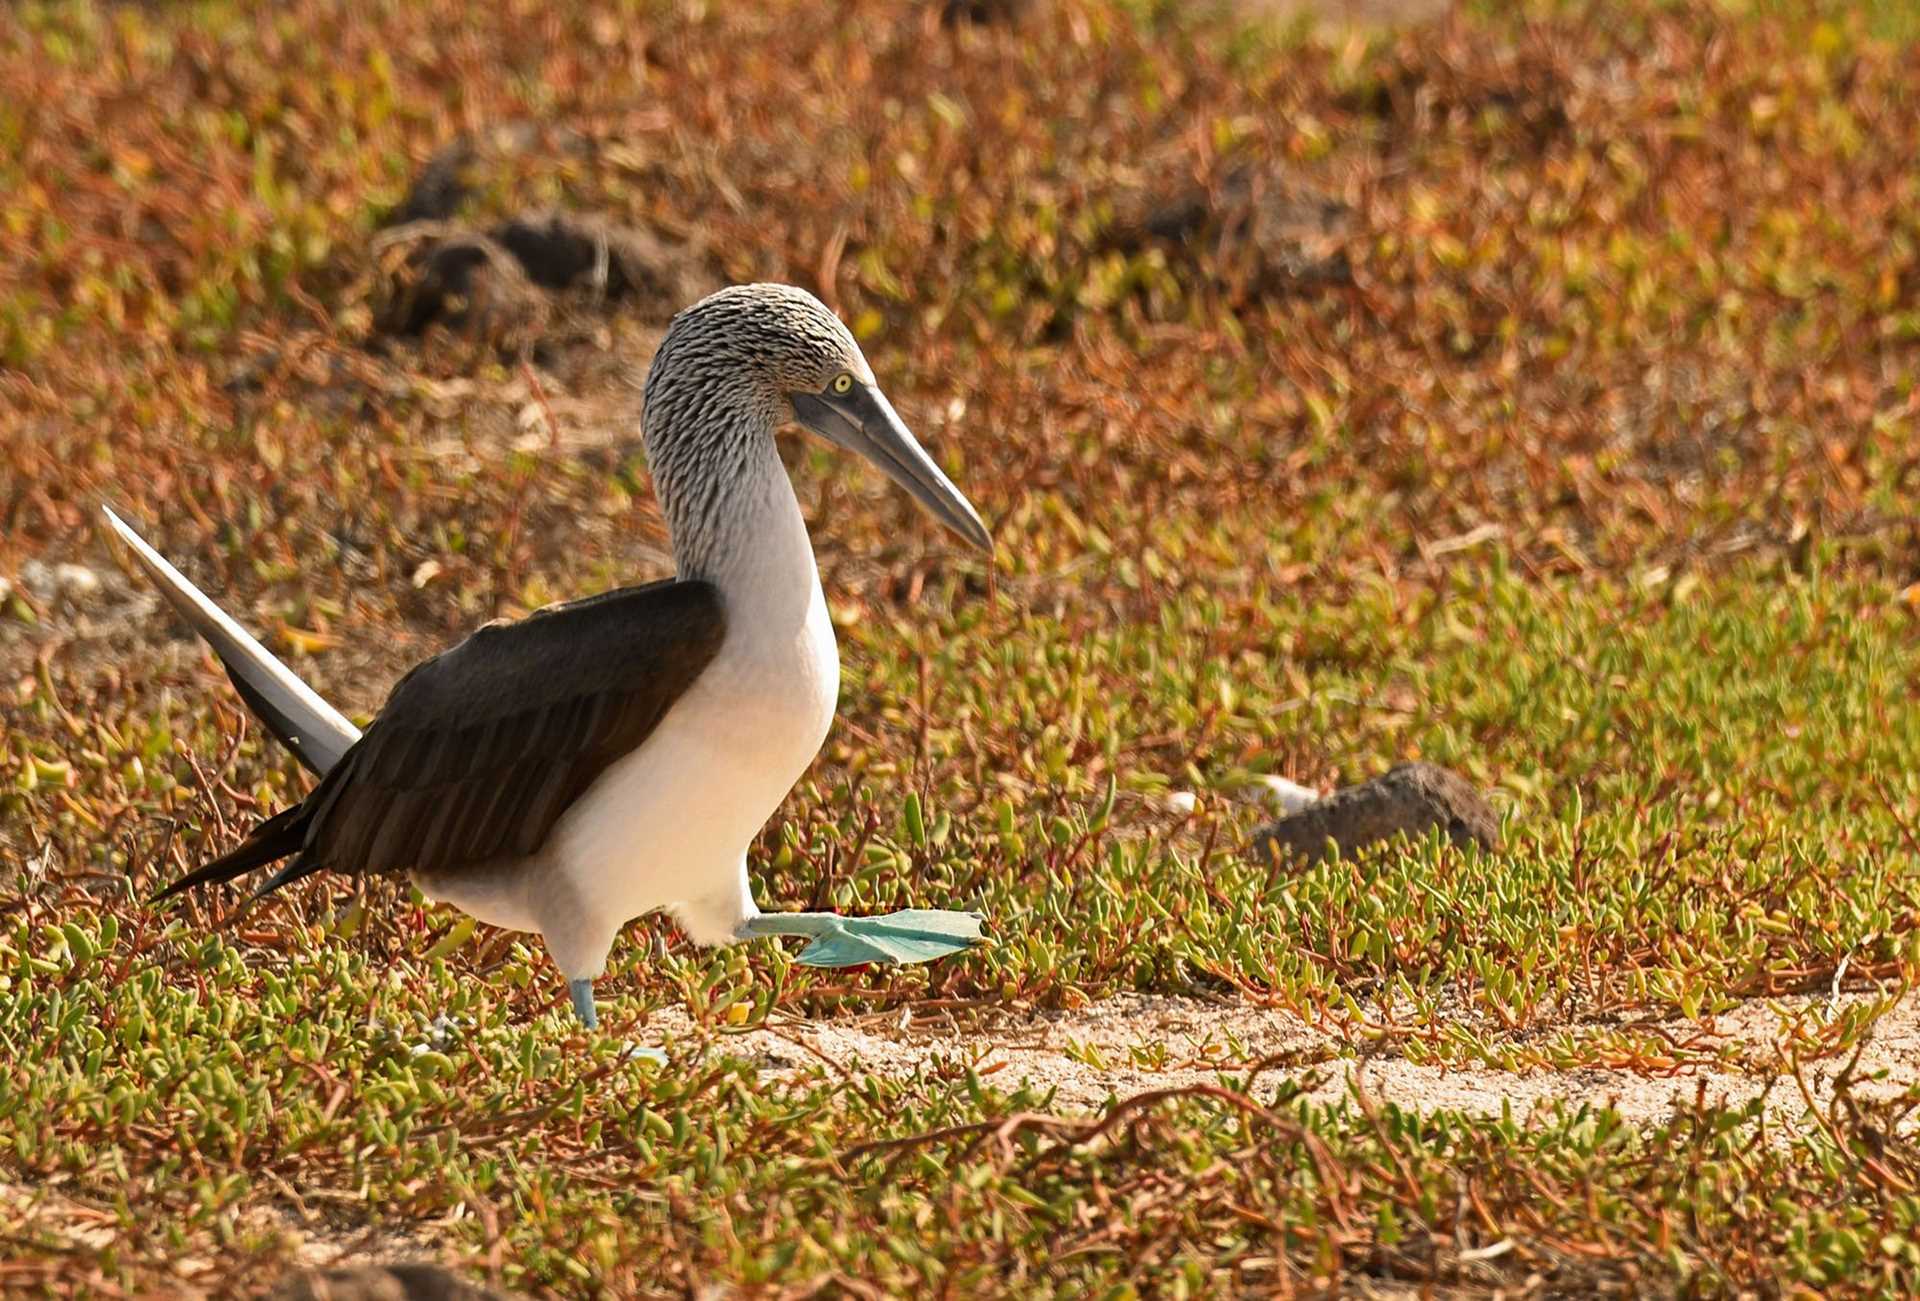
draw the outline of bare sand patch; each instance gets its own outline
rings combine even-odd
[[[860,1018],[792,1019],[747,1031],[712,1035],[678,1010],[655,1014],[642,1033],[646,1042],[665,1042],[671,1060],[722,1052],[754,1063],[770,1083],[817,1074],[939,1077],[970,1069],[1007,1091],[1025,1083],[1050,1093],[1049,1109],[1068,1115],[1094,1113],[1139,1094],[1230,1080],[1264,1100],[1289,1081],[1310,1102],[1336,1106],[1363,1089],[1371,1099],[1411,1110],[1525,1117],[1539,1107],[1609,1108],[1636,1126],[1651,1126],[1695,1102],[1731,1108],[1764,1096],[1768,1136],[1778,1143],[1819,1126],[1853,1049],[1805,1062],[1796,1080],[1788,1053],[1807,1031],[1872,1003],[1869,994],[1753,1000],[1709,1019],[1660,1023],[1656,1030],[1694,1055],[1663,1066],[1585,1065],[1574,1068],[1460,1066],[1410,1060],[1396,1050],[1357,1045],[1288,1011],[1235,1001],[1147,995],[1122,995],[1073,1011],[999,1012],[953,1019],[923,1006]],[[291,1271],[455,1259],[448,1254],[449,1222],[369,1225],[340,1221],[329,1202],[356,1203],[351,1193],[284,1188],[276,1202],[243,1215],[246,1230],[279,1239]],[[32,1186],[0,1183],[0,1232],[84,1253],[107,1249],[125,1232],[116,1208],[70,1191],[57,1178]],[[1920,1062],[1920,1000],[1909,994],[1885,1009],[1868,1031],[1852,1069],[1853,1093],[1864,1098],[1893,1097],[1913,1085]],[[213,1261],[187,1257],[171,1263],[182,1296],[221,1287]],[[1597,1022],[1556,1027],[1555,1032],[1621,1028]]]
[[[1522,1118],[1534,1108],[1559,1104],[1611,1108],[1633,1124],[1653,1124],[1701,1098],[1711,1105],[1737,1107],[1765,1094],[1767,1120],[1789,1134],[1809,1126],[1808,1098],[1824,1110],[1851,1052],[1803,1061],[1799,1082],[1793,1076],[1791,1023],[1823,1024],[1872,998],[1851,993],[1832,999],[1802,996],[1752,1001],[1712,1018],[1641,1025],[1688,1046],[1689,1054],[1655,1063],[1506,1068],[1421,1061],[1351,1042],[1282,1009],[1170,996],[1124,995],[1075,1011],[1010,1013],[973,1024],[933,1025],[886,1015],[850,1020],[794,1020],[713,1041],[712,1050],[742,1055],[776,1077],[818,1066],[849,1075],[867,1072],[899,1077],[971,1069],[1005,1090],[1025,1083],[1051,1092],[1055,1109],[1091,1112],[1143,1092],[1205,1083],[1258,1070],[1257,1091],[1267,1092],[1289,1079],[1315,1102],[1336,1103],[1362,1087],[1375,1099],[1419,1111],[1448,1110]],[[1851,1077],[1860,1097],[1896,1096],[1920,1075],[1920,1000],[1908,995],[1873,1024]],[[649,1027],[672,1044],[696,1033],[684,1017],[670,1012]]]

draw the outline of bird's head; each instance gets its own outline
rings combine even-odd
[[[684,309],[674,319],[649,371],[645,399],[650,450],[656,424],[669,411],[698,403],[701,394],[722,388],[742,395],[777,420],[790,419],[831,442],[868,459],[916,498],[932,515],[977,549],[992,553],[992,538],[973,507],[920,445],[880,389],[856,341],[840,319],[811,293],[784,284],[754,284],[726,288]]]

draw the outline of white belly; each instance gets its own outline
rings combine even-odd
[[[731,625],[719,655],[639,749],[610,768],[557,824],[543,858],[570,881],[590,913],[624,923],[658,908],[671,908],[698,942],[723,943],[754,910],[744,873],[745,852],[820,750],[837,706],[838,658],[824,599],[815,584],[812,606],[799,634],[772,645],[756,643],[752,626]]]
[[[541,932],[557,965],[571,979],[597,977],[621,927],[654,909],[670,909],[695,941],[711,945],[733,940],[739,924],[756,913],[745,868],[748,847],[817,754],[835,715],[838,687],[838,654],[805,526],[771,441],[749,479],[731,484],[732,506],[721,518],[737,537],[714,553],[726,562],[698,575],[720,588],[728,627],[718,655],[637,749],[611,766],[561,817],[538,854],[415,879],[424,891],[494,925]]]

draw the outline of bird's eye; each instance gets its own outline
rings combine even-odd
[[[854,381],[851,375],[843,372],[833,379],[830,386],[832,392],[837,395],[845,395],[851,391]]]

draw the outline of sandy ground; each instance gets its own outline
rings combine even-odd
[[[814,1073],[948,1076],[970,1068],[1004,1091],[1025,1083],[1052,1092],[1049,1109],[1066,1114],[1092,1112],[1139,1093],[1256,1074],[1251,1091],[1264,1102],[1289,1081],[1314,1103],[1338,1104],[1363,1087],[1374,1099],[1417,1111],[1450,1110],[1496,1115],[1509,1106],[1519,1122],[1537,1107],[1565,1104],[1612,1108],[1634,1125],[1653,1125],[1703,1094],[1708,1103],[1737,1106],[1765,1093],[1770,1137],[1779,1142],[1817,1123],[1781,1054],[1796,1023],[1802,1035],[1869,1001],[1865,995],[1757,1000],[1703,1021],[1559,1027],[1555,1032],[1603,1036],[1622,1029],[1674,1049],[1635,1066],[1507,1070],[1414,1062],[1391,1051],[1357,1052],[1351,1043],[1288,1012],[1243,1003],[1128,994],[1073,1011],[1030,1013],[964,1011],[971,1025],[925,1009],[853,1019],[799,1020],[713,1037],[675,1011],[655,1015],[643,1034],[678,1060],[724,1052],[755,1064],[770,1085]],[[298,1269],[394,1263],[440,1257],[434,1224],[341,1231],[325,1208],[286,1188],[286,1200],[250,1226],[283,1234]],[[120,1234],[116,1210],[68,1192],[57,1179],[33,1187],[0,1182],[0,1238],[31,1233],[98,1250]],[[1886,1097],[1910,1087],[1920,1069],[1920,996],[1906,996],[1873,1025],[1855,1070],[1856,1096]],[[1811,1060],[1800,1073],[1816,1105],[1824,1109],[1851,1051]]]
[[[1561,1103],[1610,1107],[1635,1124],[1656,1123],[1703,1093],[1707,1102],[1735,1106],[1767,1093],[1767,1118],[1790,1132],[1810,1123],[1801,1089],[1782,1060],[1789,1023],[1816,1026],[1870,1000],[1864,995],[1753,1000],[1726,1014],[1697,1022],[1563,1027],[1575,1033],[1626,1030],[1678,1048],[1649,1062],[1609,1067],[1500,1069],[1415,1062],[1397,1054],[1356,1052],[1348,1042],[1287,1012],[1240,1003],[1213,1004],[1180,997],[1126,995],[1076,1011],[1003,1016],[980,1026],[939,1025],[884,1016],[852,1021],[796,1021],[721,1039],[710,1050],[742,1055],[776,1078],[816,1065],[836,1072],[905,1075],[969,1067],[1005,1091],[1026,1082],[1052,1092],[1054,1110],[1085,1113],[1145,1091],[1203,1083],[1261,1068],[1253,1091],[1264,1099],[1289,1080],[1316,1102],[1335,1103],[1362,1087],[1376,1099],[1420,1111],[1447,1109],[1493,1115],[1510,1106],[1519,1119],[1537,1106]],[[1920,997],[1907,997],[1884,1014],[1874,1026],[1853,1076],[1858,1097],[1883,1097],[1899,1093],[1920,1076]],[[1817,1103],[1824,1107],[1851,1052],[1805,1062],[1801,1074]],[[691,1025],[671,1013],[650,1027],[676,1056],[694,1047]]]

